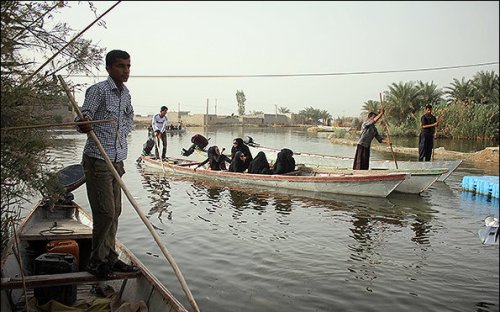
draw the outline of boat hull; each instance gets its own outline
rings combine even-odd
[[[411,170],[448,169],[448,171],[441,174],[437,181],[445,181],[451,174],[462,162],[462,160],[436,160],[428,162],[410,161],[397,161],[398,167],[397,169],[394,161],[384,160],[372,160],[370,162],[370,169],[394,169]],[[319,165],[323,166],[336,167],[340,169],[352,169],[354,158],[340,157],[331,155],[327,155],[308,153],[296,153],[295,151],[293,156],[297,163],[308,165]],[[272,160],[276,159],[279,150],[271,148],[259,146],[249,146],[253,155],[260,151],[264,151],[268,159]]]
[[[24,281],[36,285],[28,288],[43,287],[63,285],[77,285],[77,303],[82,300],[88,303],[95,299],[96,295],[91,293],[90,284],[102,281],[113,287],[116,292],[120,291],[120,297],[123,302],[136,303],[143,300],[151,311],[188,311],[183,306],[171,293],[144,265],[127,247],[117,240],[116,245],[116,250],[121,260],[127,263],[132,263],[140,269],[140,273],[118,273],[116,278],[107,280],[99,279],[85,271],[90,251],[92,235],[92,219],[82,208],[73,202],[68,205],[56,206],[49,209],[40,203],[25,217],[18,230],[19,245],[13,239],[8,244],[7,252],[2,258],[2,294],[1,311],[19,311],[26,301],[21,281],[24,273]],[[37,255],[45,252],[44,247],[49,240],[70,239],[78,242],[80,253],[80,268],[78,272],[70,273],[64,278],[56,274],[40,275],[34,276],[33,267],[33,261]],[[17,250],[17,244],[21,255],[23,274],[14,250]],[[28,301],[33,300],[32,292],[28,292]],[[53,222],[57,222],[56,228],[60,231],[55,231]],[[125,274],[136,274],[133,276],[129,276]],[[120,278],[119,274],[126,275]],[[38,285],[42,281],[42,286]]]
[[[351,172],[325,172],[314,174],[306,174],[298,172],[295,174],[273,175],[241,173],[237,173],[225,171],[214,171],[201,168],[194,170],[198,163],[193,161],[182,159],[170,159],[164,162],[154,159],[148,156],[141,156],[145,166],[156,171],[167,171],[184,175],[189,177],[219,181],[226,184],[251,185],[278,189],[283,188],[293,190],[317,192],[336,194],[376,197],[387,197],[405,179],[409,177],[409,173],[358,173],[354,174]]]
[[[410,174],[410,177],[406,179],[400,184],[396,187],[395,192],[414,194],[419,194],[427,190],[432,184],[438,180],[441,175],[447,173],[448,169],[413,169],[409,170],[397,169],[381,169],[379,170],[371,169],[370,172],[374,171],[378,172],[382,171],[387,172],[397,173],[406,172]],[[316,172],[326,171],[333,172],[348,172],[350,171],[360,173],[366,171],[343,169],[338,169],[335,167],[330,167],[314,165],[304,166]]]

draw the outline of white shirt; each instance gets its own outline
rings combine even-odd
[[[153,132],[158,131],[160,131],[160,133],[164,133],[167,127],[168,121],[168,119],[166,115],[162,117],[160,114],[161,113],[158,113],[154,115],[152,119],[152,124]]]

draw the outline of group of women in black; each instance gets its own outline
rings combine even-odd
[[[276,161],[271,168],[264,152],[261,151],[253,158],[249,148],[240,137],[233,140],[233,144],[231,150],[231,158],[223,154],[224,148],[221,152],[217,146],[211,146],[207,152],[207,159],[203,162],[199,164],[197,168],[202,166],[208,163],[211,170],[226,170],[226,162],[230,164],[227,170],[231,172],[246,172],[256,174],[281,174],[290,172],[295,170],[295,161],[293,157],[293,152],[289,149],[283,148],[278,154]]]

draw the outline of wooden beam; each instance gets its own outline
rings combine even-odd
[[[24,282],[27,288],[44,287],[75,284],[94,283],[99,281],[116,280],[135,278],[143,274],[140,272],[114,272],[112,276],[107,278],[99,278],[92,274],[87,272],[79,272],[55,274],[35,275],[25,276]],[[23,280],[20,278],[1,278],[1,289],[14,289],[23,287]]]

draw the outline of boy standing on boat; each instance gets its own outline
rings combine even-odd
[[[167,136],[166,132],[168,124],[168,119],[166,115],[168,110],[167,106],[162,106],[159,113],[155,114],[152,119],[152,124],[154,140],[158,143],[161,138],[162,144],[162,160],[166,158],[167,142]],[[159,158],[159,147],[157,144],[155,151],[155,155],[158,160]]]
[[[433,145],[435,129],[438,124],[437,118],[432,114],[432,105],[428,104],[425,107],[425,114],[421,118],[421,132],[419,138],[419,161],[430,161],[431,159],[433,149]]]
[[[383,139],[378,132],[375,124],[382,116],[385,112],[383,108],[382,108],[379,114],[372,112],[368,113],[368,120],[363,123],[361,127],[361,135],[357,145],[353,167],[354,170],[369,170],[370,149],[373,138],[376,138],[379,143],[385,143],[390,144],[387,140]]]
[[[77,116],[76,121],[99,120],[115,120],[117,124],[105,123],[85,124],[78,126],[78,130],[83,133],[87,133],[93,130],[103,148],[120,177],[125,173],[124,164],[128,150],[126,136],[132,131],[134,111],[131,102],[131,98],[128,88],[123,84],[128,80],[130,72],[130,56],[127,52],[120,50],[113,50],[106,54],[106,69],[109,75],[107,80],[96,83],[87,89],[81,111],[84,118],[80,120]],[[129,265],[118,259],[118,254],[115,249],[115,241],[119,218],[122,209],[121,198],[121,186],[108,167],[95,142],[89,136],[83,151],[82,164],[86,180],[87,194],[93,216],[92,247],[88,267],[89,272],[99,277],[109,277],[113,271],[126,272],[138,271],[136,267]]]

